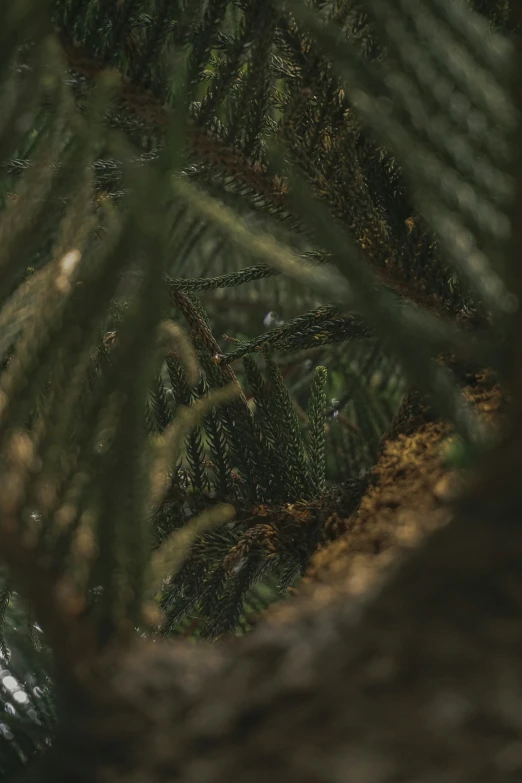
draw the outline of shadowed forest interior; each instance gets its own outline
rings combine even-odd
[[[516,0],[8,0],[0,11],[0,781],[119,783],[266,783],[474,783],[519,780],[522,772],[522,325],[521,11]]]

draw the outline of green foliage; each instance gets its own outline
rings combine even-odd
[[[409,383],[422,390],[454,425],[468,461],[487,440],[462,397],[458,380],[439,357],[451,354],[468,364],[489,365],[504,377],[510,362],[518,279],[510,248],[514,179],[512,173],[519,119],[512,95],[513,45],[501,31],[514,33],[509,3],[386,0],[322,2],[259,0],[121,0],[15,0],[0,11],[0,359],[0,451],[3,485],[0,501],[0,549],[9,571],[0,588],[0,644],[3,655],[16,646],[46,671],[48,648],[35,652],[33,611],[59,661],[89,653],[74,649],[72,626],[86,616],[93,625],[93,650],[147,627],[143,604],[154,557],[190,528],[190,518],[232,503],[236,517],[199,535],[179,571],[167,575],[157,599],[166,617],[161,633],[211,637],[248,630],[256,613],[284,595],[324,538],[336,483],[343,482],[344,506],[354,507],[381,440]],[[53,721],[52,698],[30,702],[44,726],[32,744],[27,738],[38,721],[27,712],[2,763],[5,777],[45,743]],[[8,628],[24,597],[28,621],[12,643]],[[163,341],[165,322],[171,323],[170,344]]]
[[[326,470],[325,455],[326,396],[325,391],[327,373],[325,367],[316,367],[310,396],[309,409],[309,440],[308,444],[310,464],[310,473],[311,485],[318,495],[325,491],[325,474]]]

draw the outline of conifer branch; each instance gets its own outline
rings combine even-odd
[[[269,180],[266,175],[266,170],[260,163],[250,164],[243,154],[223,141],[209,130],[202,127],[191,121],[188,128],[187,139],[198,160],[205,161],[251,188],[254,193],[261,194],[276,206],[284,206],[287,211],[290,207],[287,197],[287,185],[280,179]],[[147,133],[159,137],[167,125],[168,110],[151,92],[134,86],[128,78],[122,80],[119,97],[119,110],[136,117],[143,126],[142,134]],[[375,266],[375,270],[384,283],[405,297],[436,312],[444,312],[439,301],[413,282],[405,280],[401,271],[389,264],[384,265],[380,260]],[[83,90],[85,82],[94,85],[106,66],[104,62],[88,56],[72,42],[62,29],[59,35],[69,67],[73,74],[78,74]],[[370,263],[372,258],[370,253],[367,258]]]

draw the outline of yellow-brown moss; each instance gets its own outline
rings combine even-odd
[[[336,540],[318,550],[313,557],[298,594],[308,600],[313,596],[314,601],[329,602],[340,596],[358,595],[369,590],[383,570],[395,561],[407,549],[417,547],[425,537],[448,522],[452,513],[451,503],[465,481],[465,474],[448,468],[444,458],[443,442],[451,435],[450,425],[440,421],[425,421],[413,432],[393,436],[385,443],[380,457],[372,473],[369,488],[356,511],[343,523],[346,532]],[[498,385],[493,385],[490,374],[476,376],[475,383],[464,390],[466,398],[474,404],[487,420],[502,424],[505,401]],[[274,608],[268,613],[270,621],[285,621],[297,608],[287,602]]]

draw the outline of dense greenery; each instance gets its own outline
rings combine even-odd
[[[61,664],[80,656],[74,623],[87,619],[92,626],[91,654],[133,634],[216,638],[248,632],[263,610],[299,581],[314,550],[345,531],[339,523],[358,505],[395,413],[412,387],[429,396],[435,412],[452,422],[472,460],[489,440],[460,391],[467,370],[488,365],[504,381],[511,367],[518,284],[512,249],[511,215],[517,186],[513,174],[519,120],[512,91],[516,26],[509,2],[422,0],[291,0],[14,0],[1,9],[0,338],[3,368],[0,378],[0,442],[3,488],[0,503],[0,550],[6,564],[0,596],[0,640],[5,667],[5,722],[0,722],[0,769],[5,779],[41,752],[52,733],[55,711],[48,644]]]

